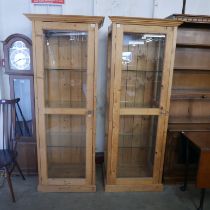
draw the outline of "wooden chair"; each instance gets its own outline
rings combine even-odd
[[[13,202],[15,202],[15,197],[11,180],[11,174],[16,166],[23,180],[25,180],[25,178],[17,162],[17,152],[16,150],[17,138],[15,134],[15,128],[16,128],[15,124],[17,115],[16,112],[16,106],[20,100],[18,97],[17,99],[7,100],[0,100],[0,116],[2,116],[3,122],[2,127],[3,125],[3,131],[2,135],[0,139],[0,142],[2,142],[2,146],[0,148],[0,170],[4,170],[6,174],[6,177],[12,197]]]

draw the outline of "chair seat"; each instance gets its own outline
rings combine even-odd
[[[0,150],[0,168],[2,168],[12,163],[15,159],[17,155],[17,152],[16,151],[6,150]]]

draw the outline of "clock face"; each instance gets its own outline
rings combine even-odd
[[[12,45],[10,49],[9,50],[9,60],[10,68],[14,70],[30,70],[31,64],[30,52],[29,48],[27,48],[24,42],[20,41],[15,41]]]

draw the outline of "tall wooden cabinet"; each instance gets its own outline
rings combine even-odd
[[[106,176],[105,180],[106,182],[105,191],[158,191],[162,190],[162,176],[166,134],[168,122],[168,118],[170,97],[174,59],[177,26],[182,23],[180,21],[172,20],[146,19],[140,18],[114,17],[110,17],[112,24],[109,29],[108,42],[107,97],[107,113],[106,128],[107,144],[105,153],[106,159],[105,166]]]
[[[25,14],[32,21],[33,29],[33,46],[36,108],[37,138],[39,178],[38,190],[43,191],[95,191],[95,132],[96,80],[98,30],[101,26],[103,22],[103,17],[79,16],[53,15]]]
[[[210,130],[210,16],[198,16],[177,14],[169,17],[171,19],[180,20],[185,22],[178,28],[175,58],[173,82],[172,87],[172,91],[168,130],[165,162],[164,169],[164,180],[168,182],[174,182],[183,180],[184,176],[185,162],[185,157],[184,153],[185,149],[184,141],[181,140],[180,131],[203,131]],[[190,150],[190,173],[192,178],[195,177],[196,165],[198,159],[196,151]]]

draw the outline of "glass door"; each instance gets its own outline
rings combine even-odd
[[[37,77],[39,74],[43,76],[43,80],[38,78],[38,89],[44,90],[43,95],[39,95],[39,99],[41,110],[39,114],[42,124],[40,130],[43,130],[40,146],[44,148],[44,152],[41,156],[42,161],[41,165],[46,183],[55,183],[65,184],[61,182],[67,179],[81,179],[85,183],[91,181],[93,142],[93,101],[94,57],[94,42],[89,41],[94,39],[94,31],[88,25],[78,24],[59,24],[59,29],[52,24],[48,23],[43,23],[40,29],[42,36],[38,43],[43,43],[42,51],[43,55],[42,61],[43,65],[38,68]],[[36,39],[40,39],[38,35]]]
[[[167,123],[168,115],[168,99],[170,83],[172,78],[170,72],[171,66],[170,55],[166,55],[165,51],[172,51],[171,43],[173,39],[171,32],[167,28],[147,26],[148,27],[137,27],[126,25],[117,25],[113,35],[117,34],[116,45],[114,51],[116,55],[115,71],[114,82],[113,115],[112,146],[112,151],[110,165],[111,175],[109,179],[111,183],[126,185],[126,184],[147,183],[151,184],[160,183],[161,172],[164,150],[164,145],[166,130],[165,124]]]

